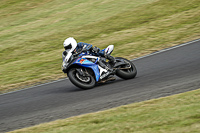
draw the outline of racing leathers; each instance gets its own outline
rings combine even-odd
[[[88,51],[91,55],[104,57],[109,60],[112,66],[114,66],[115,62],[116,62],[114,57],[109,54],[105,54],[107,53],[103,51],[105,50],[101,50],[97,47],[94,47],[90,44],[82,42],[78,42],[80,43],[77,43],[77,47],[75,48],[74,53],[81,51],[86,52]],[[99,60],[99,65],[103,68],[107,70],[111,70],[101,61],[103,60]],[[66,57],[67,52],[65,50],[62,55],[63,59]]]

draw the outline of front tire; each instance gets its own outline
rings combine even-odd
[[[89,72],[87,76],[84,76],[80,75],[76,69],[77,68],[73,68],[69,70],[67,75],[68,75],[69,78],[72,83],[76,86],[82,89],[84,89],[84,90],[93,88],[95,85],[95,81],[94,77],[90,74],[89,75]]]
[[[119,69],[122,68],[126,68],[127,66],[128,65],[123,66],[119,66],[121,67],[116,71],[116,75],[121,78],[124,79],[130,79],[135,78],[135,77],[137,74],[137,70],[134,64],[130,61],[124,58],[120,57],[116,57],[116,59],[123,59],[126,63],[127,61],[127,65],[128,63],[130,67],[129,69]]]

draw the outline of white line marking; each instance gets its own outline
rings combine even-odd
[[[139,60],[140,59],[151,56],[157,54],[167,51],[177,48],[190,44],[200,41],[200,39],[196,39],[198,40],[195,40],[185,43],[178,45],[168,48],[155,52],[141,57],[135,59],[129,60],[132,61]],[[63,81],[69,78],[64,78],[66,79],[62,79],[46,83],[34,86],[27,88],[26,88],[19,90],[14,91],[6,93],[0,94],[0,96],[3,95],[9,94],[12,93],[21,91],[33,88],[42,86],[58,82]]]
[[[186,45],[194,43],[200,41],[200,39],[196,39],[198,40],[195,40],[185,43],[178,45],[168,48],[155,52],[141,57],[135,59],[129,60],[132,61],[139,60],[140,59],[151,56],[157,54],[167,51],[178,48],[183,46],[187,46]]]
[[[69,78],[65,78],[63,79],[57,80],[50,82],[42,84],[37,85],[30,87],[18,90],[5,93],[1,94],[0,93],[0,97],[2,95],[4,95],[12,93],[21,91],[33,88],[42,86],[54,83],[66,80],[67,79]]]

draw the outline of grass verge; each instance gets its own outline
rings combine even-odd
[[[124,133],[158,133],[158,132],[167,133],[173,132],[174,133],[185,133],[200,132],[200,89],[188,92],[171,96],[166,97],[132,104],[119,107],[104,111],[73,117],[66,119],[53,121],[53,122],[41,124],[33,127],[27,128],[22,129],[11,132],[12,133],[33,133],[37,132],[44,133],[101,133],[117,133],[115,132]]]
[[[21,0],[11,0],[13,1],[4,0],[0,2],[0,57],[0,93],[6,92],[39,82],[43,82],[57,79],[65,77],[60,69],[61,63],[62,44],[65,39],[70,36],[74,37],[79,41],[90,43],[104,49],[109,44],[114,44],[115,48],[113,54],[115,56],[120,56],[132,59],[155,51],[199,38],[200,32],[200,4],[199,0],[175,0],[171,1],[161,0],[102,0],[85,0],[84,2],[80,0],[72,1],[58,0],[60,1],[48,0],[37,0],[33,1]]]

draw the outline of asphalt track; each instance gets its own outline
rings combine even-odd
[[[88,90],[82,90],[76,87],[67,79],[62,80],[30,88],[15,92],[0,95],[0,132],[4,132],[13,130],[34,125],[41,123],[63,118],[65,118],[78,115],[107,109],[118,106],[141,101],[167,96],[192,90],[200,88],[200,39],[186,44],[182,44],[172,48],[163,50],[141,58],[134,60],[133,61],[138,70],[138,74],[135,79],[127,80],[117,79],[116,81],[96,86],[94,89]]]

